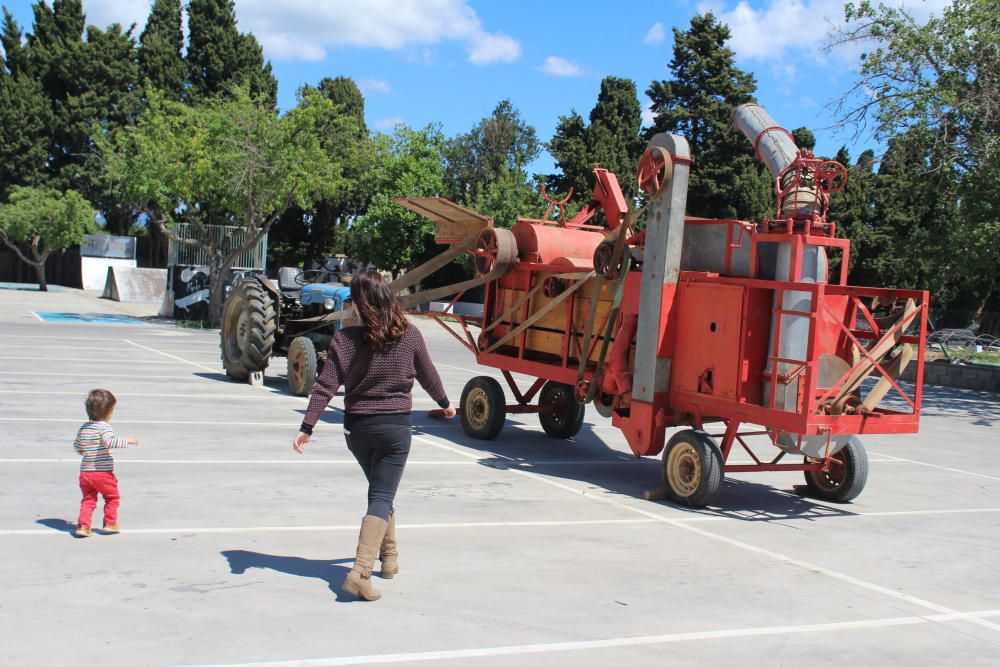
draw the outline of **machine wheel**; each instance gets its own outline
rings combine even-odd
[[[553,405],[553,411],[546,413],[538,413],[542,428],[550,437],[565,439],[573,437],[578,433],[582,426],[585,413],[585,406],[577,402],[573,395],[573,388],[569,385],[552,381],[548,381],[541,389],[538,401],[539,406]]]
[[[828,471],[805,471],[805,479],[810,495],[821,500],[836,502],[849,502],[858,496],[866,485],[868,473],[868,459],[867,454],[859,438],[852,436],[844,447],[832,457],[841,463],[832,465]]]
[[[501,431],[504,425],[506,414],[506,400],[502,387],[494,378],[486,376],[477,376],[470,380],[463,390],[461,398],[461,424],[466,434],[477,439],[490,440],[496,437]]]
[[[688,429],[679,432],[672,436],[665,447],[662,458],[667,495],[673,501],[679,504],[698,507],[702,507],[713,503],[721,490],[724,465],[721,451],[713,439],[703,431]]]
[[[307,337],[301,336],[292,340],[287,357],[287,377],[290,390],[293,394],[301,396],[308,396],[312,391],[317,375],[317,355],[314,343]]]
[[[275,344],[276,324],[276,312],[273,297],[255,278],[242,281],[233,287],[224,303],[220,335],[221,356],[226,374],[232,379],[246,381],[252,374],[266,369]]]

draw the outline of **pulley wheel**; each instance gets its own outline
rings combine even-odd
[[[816,167],[815,174],[815,178],[818,182],[822,190],[827,194],[832,194],[840,191],[846,186],[848,179],[848,172],[845,166],[836,161],[830,160],[821,163]]]
[[[655,198],[666,190],[672,175],[673,161],[668,151],[660,146],[652,146],[647,148],[640,160],[637,173],[637,185],[649,198]]]
[[[477,276],[485,276],[496,270],[503,270],[504,274],[512,266],[517,254],[516,240],[513,233],[508,230],[489,227],[480,232],[473,250],[473,263]]]
[[[593,261],[594,269],[597,275],[606,278],[613,278],[618,276],[622,269],[622,259],[624,256],[624,252],[619,257],[617,262],[614,262],[615,241],[603,241],[597,247],[594,252]]]

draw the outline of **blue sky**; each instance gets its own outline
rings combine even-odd
[[[827,129],[834,121],[826,105],[849,88],[855,77],[857,52],[822,50],[832,26],[842,20],[843,0],[676,0],[659,3],[620,0],[616,3],[591,1],[377,0],[236,0],[239,27],[258,36],[279,80],[279,104],[284,108],[294,105],[297,87],[330,76],[346,75],[355,79],[365,93],[367,121],[372,129],[389,129],[396,121],[418,126],[439,121],[449,136],[470,129],[502,99],[509,97],[544,142],[550,139],[559,117],[574,108],[586,117],[595,102],[601,79],[607,74],[636,80],[643,105],[648,102],[644,92],[652,80],[669,78],[673,27],[686,28],[693,14],[711,10],[731,27],[738,66],[753,73],[758,83],[758,99],[780,123],[790,129],[804,125],[817,133],[817,153],[831,155],[845,143],[854,155],[872,144],[869,139]],[[102,27],[111,22],[138,23],[137,36],[148,12],[150,0],[83,0],[88,22]],[[895,0],[919,17],[939,12],[948,0]],[[26,32],[31,30],[31,3],[25,0],[6,3]],[[551,171],[552,159],[545,153],[534,165],[535,171]]]

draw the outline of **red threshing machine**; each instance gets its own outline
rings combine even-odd
[[[475,355],[478,364],[500,369],[516,402],[509,405],[502,387],[492,376],[475,377],[464,388],[461,401],[462,425],[468,435],[488,440],[498,435],[508,413],[538,413],[544,430],[553,437],[570,438],[580,430],[587,402],[620,429],[637,457],[661,452],[668,498],[689,505],[710,505],[720,491],[723,473],[784,470],[804,471],[809,492],[824,500],[847,501],[860,494],[867,477],[867,455],[857,435],[872,433],[914,433],[918,428],[929,296],[927,292],[846,286],[850,242],[835,235],[835,223],[827,219],[829,197],[845,185],[848,172],[839,163],[815,159],[757,105],[743,105],[734,112],[734,126],[748,137],[775,179],[775,218],[759,223],[690,217],[684,214],[691,158],[686,140],[666,133],[654,136],[639,164],[638,183],[647,205],[635,211],[622,193],[615,175],[597,167],[593,199],[571,220],[560,210],[567,200],[551,202],[544,219],[521,219],[510,229],[495,228],[489,218],[442,199],[400,199],[399,203],[436,221],[436,239],[451,249],[392,284],[399,293],[461,254],[471,252],[478,277],[462,283],[400,297],[407,306],[452,295],[454,304],[467,288],[482,285],[486,293],[482,317],[461,317],[446,311],[430,313]],[[766,435],[778,450],[773,458],[762,461],[746,442],[749,435]],[[902,370],[915,362],[916,381],[911,390],[898,382]],[[829,252],[840,254],[838,275],[828,280]],[[515,384],[513,372],[537,378],[524,392]],[[745,451],[752,463],[727,463],[735,447]],[[666,428],[684,427],[664,445]],[[602,212],[607,225],[589,224]],[[645,228],[635,226],[642,214]]]

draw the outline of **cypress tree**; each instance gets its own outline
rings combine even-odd
[[[160,90],[168,99],[180,100],[183,94],[187,71],[182,56],[184,38],[182,30],[182,12],[180,0],[155,0],[145,27],[140,37],[140,47],[138,52],[140,77],[144,84]]]
[[[709,13],[692,17],[690,29],[683,31],[675,28],[673,56],[669,66],[673,79],[652,82],[647,91],[656,119],[649,133],[668,132],[681,135],[690,143],[694,164],[692,168],[687,203],[689,213],[706,217],[759,219],[769,214],[773,200],[769,177],[754,158],[751,146],[744,136],[729,130],[732,111],[740,104],[753,101],[756,84],[753,76],[734,66],[734,52],[724,45],[730,36],[730,29]]]
[[[188,6],[189,43],[186,57],[191,98],[197,100],[229,92],[234,85],[248,85],[252,95],[262,99],[273,107],[276,103],[277,83],[273,75],[270,63],[265,64],[262,49],[254,36],[238,33],[233,0],[191,0]]]
[[[0,70],[4,65],[11,76],[25,75],[30,72],[30,65],[28,51],[24,43],[22,31],[7,8],[3,7],[4,19],[2,34],[0,38],[6,58],[0,56]]]
[[[596,164],[615,173],[625,194],[635,194],[634,182],[637,166],[644,144],[641,135],[641,107],[634,82],[628,79],[609,76],[603,79],[597,101],[589,116],[589,124],[575,111],[561,118],[548,148],[562,173],[547,176],[547,185],[556,193],[564,194],[572,187],[575,193],[572,209],[578,209],[588,202],[594,186],[593,168]]]

